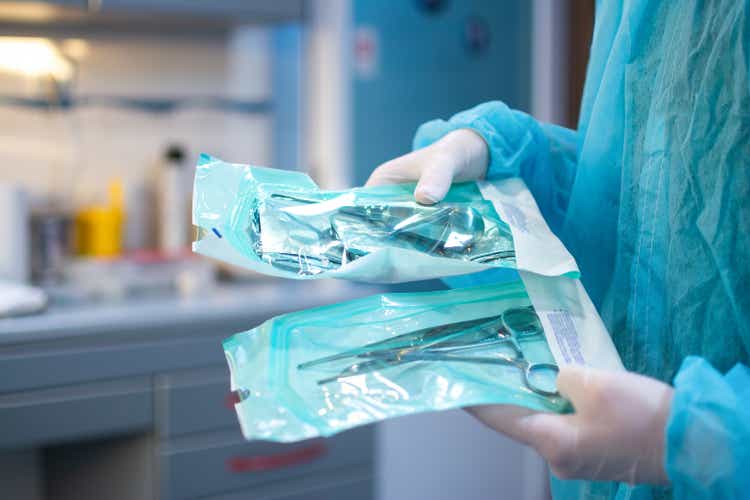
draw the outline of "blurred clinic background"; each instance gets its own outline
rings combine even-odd
[[[234,413],[220,340],[279,314],[383,291],[380,287],[321,281],[289,282],[250,274],[191,255],[190,192],[196,157],[202,151],[234,162],[308,171],[324,189],[361,185],[376,165],[408,151],[417,125],[496,98],[546,121],[575,125],[593,20],[593,0],[78,0],[0,1],[0,498],[4,499],[240,499],[547,499],[546,466],[531,452],[487,430],[460,411],[421,415],[357,429],[326,440],[288,445],[243,442]],[[426,288],[422,283],[398,288]]]

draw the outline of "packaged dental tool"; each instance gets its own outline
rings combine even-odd
[[[619,357],[590,300],[577,278],[551,277],[522,273],[522,280],[478,287],[432,292],[381,295],[279,316],[223,342],[230,369],[232,389],[240,400],[235,406],[245,438],[289,442],[320,436],[328,436],[353,427],[407,414],[482,404],[501,403],[518,405],[541,411],[564,412],[569,406],[556,390],[557,367],[570,362],[611,369],[623,369]]]
[[[550,276],[578,276],[578,269],[573,258],[546,225],[530,192],[521,179],[464,183],[453,186],[443,202],[433,206],[418,205],[413,198],[414,185],[396,185],[323,192],[305,173],[232,164],[202,154],[197,168],[194,189],[193,220],[199,231],[193,247],[196,252],[265,274],[289,278],[340,278],[369,282],[394,283],[466,274],[493,268],[513,268]]]

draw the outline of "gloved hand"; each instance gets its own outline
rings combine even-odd
[[[489,154],[486,143],[478,134],[469,129],[459,129],[449,133],[431,145],[386,162],[375,169],[368,180],[366,186],[411,182],[418,181],[414,195],[418,203],[433,204],[443,199],[453,182],[459,182],[480,179],[484,177],[488,166]]]
[[[468,408],[469,412],[490,427],[536,449],[549,463],[554,474],[562,479],[581,479],[615,481],[631,483],[667,484],[668,480],[664,467],[665,429],[671,406],[673,389],[660,381],[629,372],[611,372],[576,366],[561,367],[557,382],[558,390],[572,402],[575,414],[561,415],[535,412],[521,407],[504,405],[491,405]]]

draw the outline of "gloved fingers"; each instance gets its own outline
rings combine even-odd
[[[516,407],[499,405],[473,407],[468,410],[490,427],[536,449],[549,463],[554,474],[562,479],[581,479],[663,484],[668,481],[664,467],[664,430],[670,411],[673,389],[660,381],[626,371],[609,371],[577,366],[563,366],[560,370],[557,382],[558,391],[573,402],[575,413],[566,415],[543,413]]]
[[[537,413],[524,419],[521,430],[525,437],[525,442],[532,447],[548,462],[553,473],[561,479],[570,479],[576,477],[578,472],[580,459],[579,453],[580,431],[579,418],[575,415],[562,415],[543,413]]]
[[[523,423],[523,419],[536,413],[534,410],[514,405],[509,405],[498,404],[494,405],[483,405],[468,407],[464,409],[487,426],[515,440],[524,442],[522,429]]]
[[[602,408],[603,401],[606,397],[609,374],[603,371],[578,365],[566,365],[561,367],[557,380],[557,387],[560,394],[569,400],[577,413],[586,413],[590,410],[595,411]]]
[[[420,178],[424,166],[429,163],[429,152],[427,147],[407,154],[388,161],[382,164],[375,169],[370,176],[365,185],[367,187],[411,182],[415,182]]]
[[[414,193],[416,201],[422,204],[433,204],[442,201],[454,180],[459,182],[480,179],[486,174],[489,153],[486,143],[477,133],[467,129],[460,129],[449,133],[433,144],[382,164],[374,170],[367,182],[366,186],[411,182],[417,181],[417,186]]]
[[[580,427],[578,417],[574,415],[560,415],[540,412],[512,405],[485,405],[465,408],[467,411],[491,428],[519,442],[532,447],[549,463],[554,474],[563,479],[575,477],[580,471],[580,460],[578,447]]]
[[[575,417],[571,415],[560,415],[545,413],[514,405],[503,405],[499,404],[468,407],[464,409],[489,427],[513,439],[536,449],[544,456],[548,455],[554,457],[559,450],[568,448],[571,444],[569,440],[575,433]]]
[[[434,204],[443,199],[453,182],[461,182],[480,179],[484,177],[487,169],[489,152],[485,142],[476,132],[466,129],[460,129],[450,133],[425,150],[430,150],[429,162],[425,163],[415,193],[415,197],[418,202],[424,204]]]

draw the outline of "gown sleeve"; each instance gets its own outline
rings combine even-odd
[[[750,491],[750,390],[750,368],[739,363],[724,376],[702,357],[688,357],[684,361],[674,380],[675,391],[671,411],[666,430],[665,468],[673,486],[675,498],[708,499],[725,499],[746,498]]]
[[[413,148],[418,149],[433,143],[449,132],[459,129],[468,128],[478,133],[488,145],[490,162],[487,173],[487,178],[522,177],[533,194],[542,212],[553,231],[560,227],[567,205],[576,168],[579,137],[576,131],[559,126],[539,122],[526,113],[512,109],[500,101],[490,101],[459,113],[447,120],[433,120],[420,125],[413,142]]]
[[[556,233],[561,229],[570,196],[577,163],[579,136],[578,132],[564,127],[539,122],[524,112],[512,109],[501,101],[490,101],[458,113],[448,120],[433,120],[425,123],[419,127],[413,141],[413,150],[428,146],[452,131],[459,129],[471,129],[480,135],[487,144],[489,152],[488,178],[521,177],[526,182],[550,228]],[[500,269],[459,277],[447,278],[442,280],[452,287],[461,287],[508,280],[514,277],[506,270]]]

